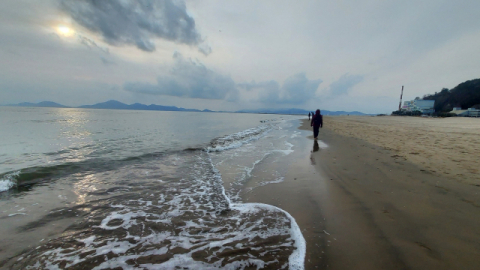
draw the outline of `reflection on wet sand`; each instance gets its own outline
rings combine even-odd
[[[313,152],[317,152],[319,149],[319,145],[317,140],[314,140],[313,151]]]

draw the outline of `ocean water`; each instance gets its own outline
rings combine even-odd
[[[286,172],[280,161],[285,160],[295,149],[293,141],[298,134],[299,116],[209,113],[35,108],[0,107],[0,267],[16,269],[222,269],[302,269],[305,252],[305,241],[297,224],[290,214],[275,206],[242,202],[243,195],[258,187],[281,183]]]

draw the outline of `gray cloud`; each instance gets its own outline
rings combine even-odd
[[[156,85],[147,83],[137,82],[128,82],[124,84],[124,89],[128,91],[132,92],[156,95],[162,95],[206,99],[212,99],[234,101],[238,99],[238,91],[233,80],[228,76],[221,75],[209,69],[199,62],[184,58],[181,54],[176,52],[174,55],[175,61],[174,66],[166,76],[158,76]]]
[[[343,75],[336,81],[334,82],[330,85],[330,93],[333,97],[334,96],[346,95],[352,88],[354,86],[362,81],[364,77],[361,75],[351,75],[347,73]]]
[[[116,65],[116,63],[115,62],[108,59],[103,56],[100,57],[100,58],[103,64],[107,66],[110,65]]]
[[[122,1],[118,0],[101,1],[91,0],[62,0],[61,5],[62,10],[66,12],[78,23],[93,32],[100,33],[105,41],[109,44],[114,46],[127,45],[133,45],[141,50],[151,52],[155,50],[155,46],[153,38],[160,38],[180,43],[191,45],[197,45],[201,43],[201,38],[195,27],[195,20],[187,14],[186,7],[184,2],[169,0],[150,0],[134,1],[126,0]]]
[[[309,100],[315,97],[315,93],[322,80],[310,80],[307,78],[305,73],[300,73],[293,75],[286,79],[281,87],[276,81],[268,81],[256,83],[255,81],[248,83],[242,83],[238,86],[249,91],[255,89],[259,89],[259,101],[263,103],[271,104],[275,103],[279,104],[290,104],[295,105],[304,104]]]
[[[212,51],[211,47],[208,45],[204,43],[203,43],[198,46],[199,53],[200,52],[206,56],[208,56]]]
[[[272,81],[268,81],[256,83],[257,82],[253,81],[249,83],[239,83],[238,86],[245,89],[245,90],[249,91],[253,89],[258,88],[270,91],[279,92],[280,86],[278,83],[278,82],[271,80]]]
[[[284,95],[283,94],[282,100],[288,103],[297,104],[302,104],[309,100],[313,98],[318,87],[322,80],[318,79],[319,80],[308,80],[305,73],[300,73],[290,77],[286,79],[282,87]]]
[[[96,42],[89,38],[83,36],[79,34],[77,34],[77,37],[80,43],[84,45],[90,49],[93,48],[95,48],[106,54],[109,54],[109,49],[104,47],[99,46]]]

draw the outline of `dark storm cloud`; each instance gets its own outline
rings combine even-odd
[[[210,99],[234,101],[238,98],[238,91],[233,80],[229,76],[225,76],[209,69],[197,61],[186,59],[179,53],[174,53],[175,63],[173,67],[166,76],[161,76],[157,77],[157,84],[153,84],[138,82],[128,82],[124,84],[124,89],[132,92],[156,95],[162,95],[206,99]]]
[[[351,75],[347,73],[347,74],[342,75],[337,81],[333,82],[330,86],[330,93],[332,96],[336,96],[345,95],[352,89],[352,87],[359,83],[363,80],[363,76],[359,75]]]
[[[263,103],[274,104],[290,104],[295,105],[304,104],[309,100],[315,98],[315,93],[322,80],[310,80],[307,78],[305,73],[300,73],[293,75],[286,79],[281,87],[276,81],[268,81],[256,83],[256,82],[238,84],[240,85],[238,86],[247,90],[259,89],[259,101]]]
[[[96,0],[62,0],[61,4],[61,8],[66,12],[78,23],[93,32],[100,33],[105,41],[111,45],[117,46],[124,45],[133,45],[141,50],[150,52],[155,50],[155,46],[153,38],[160,38],[180,43],[191,45],[197,45],[201,43],[201,38],[195,27],[195,20],[187,14],[185,3],[180,1],[166,0],[143,0],[135,1],[123,0],[125,1],[115,0],[104,1]]]

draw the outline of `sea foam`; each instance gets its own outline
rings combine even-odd
[[[116,179],[117,186],[113,190],[122,190],[122,192],[111,193],[95,191],[99,194],[111,194],[110,196],[95,198],[75,210],[86,209],[83,221],[64,234],[45,243],[22,255],[14,266],[18,268],[92,268],[96,269],[111,268],[171,269],[181,266],[193,269],[243,269],[248,268],[303,269],[306,247],[304,238],[294,218],[288,213],[278,207],[257,203],[232,202],[223,185],[222,176],[212,161],[212,155],[231,149],[235,149],[266,136],[275,127],[269,124],[214,140],[210,149],[184,152],[159,156],[152,160],[119,168],[112,172],[101,172],[91,175],[91,179],[103,179],[107,177]],[[259,153],[248,167],[243,168],[244,174],[249,175],[255,167],[267,158],[274,158],[292,153],[293,144],[280,140],[265,152]],[[279,183],[285,179],[277,174],[274,181],[266,181],[262,184]]]
[[[271,124],[266,124],[268,125],[263,125],[253,128],[222,137],[216,139],[212,141],[210,146],[205,149],[208,152],[224,151],[229,149],[238,148],[245,144],[246,144],[252,141],[257,140],[264,136],[273,128]]]
[[[21,171],[15,171],[17,172],[8,173],[2,176],[4,177],[0,178],[0,192],[2,192],[10,189],[15,186],[16,186],[16,178],[19,176],[20,172]]]
[[[244,269],[249,267],[262,268],[268,265],[277,268],[302,269],[305,250],[304,240],[294,219],[286,212],[276,207],[262,204],[231,203],[225,192],[220,174],[213,165],[206,151],[185,152],[179,161],[175,156],[168,156],[161,160],[155,160],[148,164],[142,162],[142,167],[135,166],[122,168],[129,173],[124,177],[141,181],[142,185],[132,184],[124,196],[115,195],[106,199],[94,201],[95,209],[85,214],[88,218],[64,235],[41,244],[28,254],[24,254],[14,267],[23,268],[36,266],[40,268],[118,268],[172,269],[178,266],[188,267],[192,269]],[[160,167],[165,171],[173,170],[176,174],[169,177],[160,174]],[[144,167],[151,167],[151,174],[145,176]],[[171,165],[173,160],[177,160],[176,165]]]

